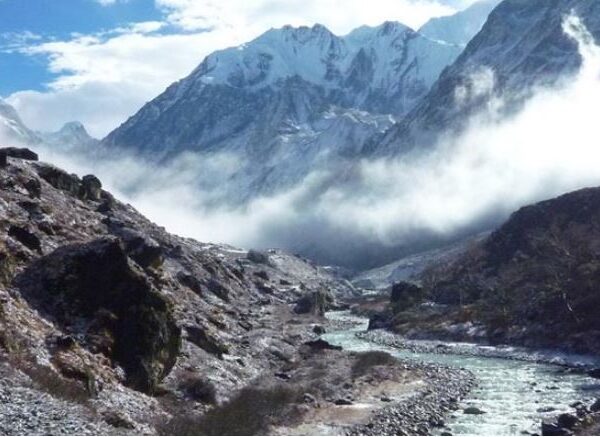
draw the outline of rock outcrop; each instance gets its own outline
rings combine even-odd
[[[85,346],[95,353],[102,353],[122,366],[126,371],[128,383],[133,387],[148,393],[153,393],[158,385],[174,366],[179,352],[181,340],[180,330],[175,321],[171,303],[155,289],[140,269],[129,260],[122,243],[117,238],[102,238],[89,243],[64,246],[35,262],[16,278],[15,282],[27,299],[32,299],[32,305],[38,307],[54,319],[68,332],[82,338]]]

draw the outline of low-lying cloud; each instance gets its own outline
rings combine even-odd
[[[499,223],[520,206],[587,186],[600,185],[600,151],[597,138],[597,116],[600,99],[600,49],[578,19],[570,16],[565,22],[565,32],[579,42],[583,63],[580,72],[555,87],[539,89],[517,115],[499,120],[490,110],[473,118],[467,131],[458,137],[446,139],[429,153],[393,161],[364,161],[354,166],[353,177],[340,183],[328,172],[314,172],[293,188],[275,196],[258,198],[241,207],[224,206],[219,203],[221,188],[240,165],[236,157],[222,155],[209,158],[193,154],[182,155],[168,165],[148,164],[138,158],[120,157],[111,160],[95,161],[66,155],[56,151],[42,150],[43,157],[79,173],[95,172],[115,194],[173,232],[205,241],[223,242],[246,247],[280,247],[318,257],[321,261],[343,263],[354,266],[369,266],[388,260],[405,250],[435,240],[442,241]],[[477,79],[483,85],[493,83],[493,76],[487,68]],[[210,189],[198,189],[198,173],[203,175],[205,188],[212,181]]]

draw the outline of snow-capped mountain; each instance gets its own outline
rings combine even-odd
[[[37,132],[37,134],[45,144],[54,148],[59,148],[63,150],[82,147],[83,148],[92,148],[99,144],[99,140],[92,138],[88,133],[82,123],[74,121],[65,124],[59,131],[47,133],[45,132]]]
[[[379,155],[396,154],[418,147],[426,147],[435,143],[439,135],[461,130],[472,114],[482,109],[496,97],[502,98],[506,108],[514,108],[527,99],[536,85],[551,85],[577,71],[581,64],[581,57],[576,43],[563,32],[564,18],[574,12],[580,18],[596,40],[600,42],[600,2],[596,0],[504,0],[492,12],[483,28],[471,41],[455,63],[443,72],[426,97],[400,122],[390,129],[382,139],[370,143],[368,152]]]
[[[37,145],[46,146],[56,150],[60,150],[64,151],[78,149],[91,151],[100,142],[89,135],[85,128],[81,123],[76,121],[67,123],[57,132],[39,132],[31,129],[25,125],[15,108],[1,98],[0,100],[0,145],[31,146]]]
[[[389,22],[374,28],[362,27],[344,37],[338,37],[322,26],[273,29],[248,44],[217,52],[207,57],[190,76],[172,86],[104,140],[104,144],[167,152],[220,148],[237,136],[244,135],[250,143],[263,143],[283,130],[288,134],[289,126],[297,126],[315,121],[333,105],[380,114],[404,115],[424,95],[443,69],[459,55],[460,47],[432,41],[401,24]]]
[[[333,164],[360,152],[367,139],[381,134],[420,100],[445,67],[454,61],[461,51],[459,46],[429,39],[399,23],[388,22],[378,27],[362,27],[343,37],[336,36],[323,26],[272,29],[248,44],[212,53],[186,78],[174,84],[102,141],[103,146],[124,148],[158,159],[172,157],[186,150],[206,154],[227,154],[236,156],[241,165],[227,176],[226,200],[236,202],[258,195],[272,193],[301,181],[310,171]]]
[[[40,138],[22,122],[22,121],[16,110],[4,100],[0,98],[0,140],[13,144],[36,144],[40,142]]]

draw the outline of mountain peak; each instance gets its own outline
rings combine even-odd
[[[387,35],[399,33],[403,33],[407,31],[412,31],[411,28],[399,22],[395,21],[387,21],[379,25],[381,26],[376,27],[381,35]]]
[[[72,121],[64,124],[62,128],[59,131],[59,133],[79,133],[83,134],[88,135],[87,131],[85,127],[81,122],[77,121]]]

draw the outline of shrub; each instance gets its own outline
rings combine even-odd
[[[283,413],[286,408],[291,404],[298,401],[300,396],[300,391],[279,385],[262,389],[254,388],[244,388],[236,396],[226,403],[211,410],[203,416],[180,415],[175,417],[163,424],[158,424],[157,431],[162,435],[254,435],[266,433],[274,418]]]
[[[203,376],[191,375],[183,378],[179,385],[180,390],[184,391],[188,396],[197,401],[208,404],[216,404],[216,390],[212,382]]]
[[[357,354],[355,361],[352,366],[351,372],[353,379],[364,375],[372,368],[376,366],[381,366],[393,364],[398,361],[388,353],[379,351],[370,351]]]

